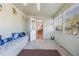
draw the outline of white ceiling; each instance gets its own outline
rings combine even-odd
[[[54,15],[57,10],[58,12],[58,9],[64,4],[62,3],[40,3],[40,9],[42,10],[38,11],[37,8],[37,7],[36,3],[29,3],[25,6],[21,3],[15,3],[14,5],[24,12],[26,15],[39,16],[49,16],[47,17]]]

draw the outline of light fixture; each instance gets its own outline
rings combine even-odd
[[[29,3],[23,3],[24,7],[25,6]]]
[[[37,3],[37,10],[40,11],[40,3]]]

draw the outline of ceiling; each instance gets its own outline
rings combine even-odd
[[[58,9],[64,4],[62,3],[40,3],[40,11],[37,10],[37,4],[35,3],[28,3],[28,4],[24,6],[23,3],[15,3],[14,5],[21,10],[23,10],[21,11],[27,15],[32,16],[43,16],[48,17],[46,16],[51,17],[58,11]]]

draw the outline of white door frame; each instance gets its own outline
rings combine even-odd
[[[32,17],[30,17],[30,41],[36,40],[36,19]]]

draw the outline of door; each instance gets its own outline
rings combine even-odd
[[[43,20],[37,20],[36,23],[36,39],[38,40],[42,40],[43,38]]]
[[[30,41],[36,40],[36,19],[35,19],[31,17],[30,18]]]

